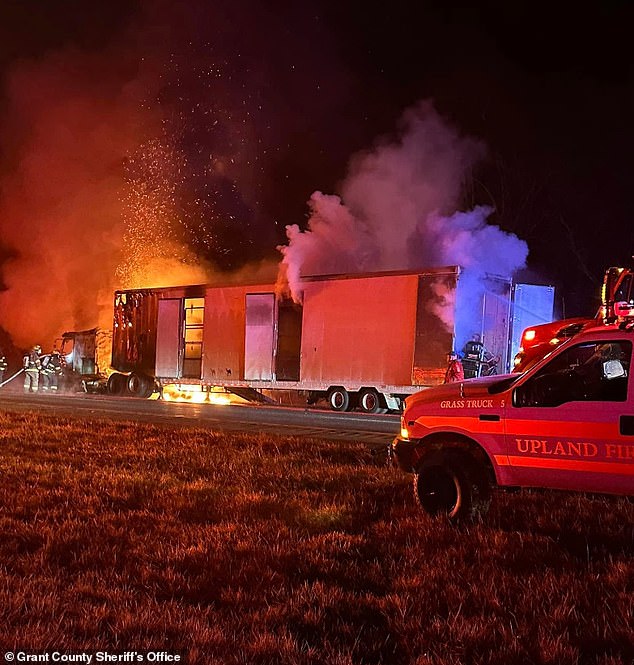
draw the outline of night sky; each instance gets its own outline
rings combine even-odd
[[[401,113],[421,100],[430,100],[440,115],[458,131],[486,144],[486,153],[464,181],[463,207],[485,204],[495,208],[489,221],[527,241],[529,277],[557,285],[566,316],[593,312],[604,267],[629,263],[634,247],[632,180],[634,97],[631,45],[634,6],[631,2],[557,3],[480,3],[479,9],[440,2],[351,3],[328,1],[137,2],[118,0],[105,2],[4,0],[0,13],[0,67],[5,81],[25,63],[62,62],[85,68],[82,75],[94,82],[103,73],[105,92],[134,80],[138,104],[161,117],[154,129],[178,156],[170,199],[181,215],[180,239],[223,271],[236,269],[248,261],[277,256],[275,246],[284,242],[286,224],[306,224],[307,201],[315,190],[337,194],[351,156],[394,131]],[[0,97],[3,123],[2,178],[15,168],[21,132],[14,131],[16,112],[8,86]],[[151,169],[136,153],[121,163],[128,179],[144,179]],[[1,238],[3,257],[20,250]]]

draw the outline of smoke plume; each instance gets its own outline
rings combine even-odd
[[[45,349],[66,328],[92,327],[96,322],[95,301],[112,288],[115,268],[121,256],[121,240],[123,158],[142,138],[149,119],[139,114],[139,102],[133,80],[122,81],[105,58],[66,50],[38,62],[24,62],[11,70],[6,88],[9,105],[2,138],[4,156],[0,195],[0,243],[13,257],[3,265],[2,278],[6,289],[0,293],[1,323],[17,345],[26,346],[39,341]]]
[[[65,48],[38,61],[25,61],[13,67],[6,82],[7,109],[0,138],[3,150],[0,178],[0,249],[7,258],[1,264],[0,323],[20,348],[40,343],[46,351],[63,331],[111,325],[113,289],[206,281],[206,268],[179,239],[173,192],[166,183],[174,176],[168,171],[175,163],[163,160],[164,155],[155,147],[162,134],[161,110],[146,103],[152,92],[152,75],[139,70],[138,54],[120,45],[98,55]],[[146,172],[133,171],[135,160],[144,163]]]
[[[296,225],[287,226],[288,245],[281,247],[283,269],[291,295],[298,303],[302,298],[300,276],[334,273],[415,269],[459,265],[463,269],[458,310],[466,316],[470,303],[478,303],[484,288],[483,281],[488,273],[509,276],[524,265],[528,252],[525,242],[486,221],[492,209],[481,206],[466,212],[460,210],[464,182],[470,171],[485,154],[484,146],[476,140],[462,136],[440,116],[428,102],[423,102],[406,112],[401,120],[397,138],[381,139],[372,150],[355,155],[351,160],[348,174],[340,188],[341,197],[314,192],[309,201],[310,216],[305,232]],[[447,323],[452,294],[438,292],[437,302],[431,305],[438,316]]]

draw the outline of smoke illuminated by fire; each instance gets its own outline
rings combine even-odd
[[[155,137],[161,135],[162,115],[144,103],[148,90],[135,67],[130,69],[130,78],[121,77],[121,53],[116,61],[107,57],[66,51],[39,62],[24,63],[12,70],[7,87],[8,106],[2,138],[5,155],[0,204],[0,244],[12,256],[1,265],[5,290],[0,293],[1,326],[10,333],[15,344],[24,347],[38,342],[46,349],[64,331],[111,325],[113,292],[115,288],[205,281],[205,271],[178,239],[172,180],[179,167],[173,154],[166,160],[166,148]],[[144,163],[145,171],[136,169],[135,159]]]
[[[465,324],[458,320],[459,336],[466,338],[470,334],[467,323],[484,290],[483,281],[487,274],[510,276],[525,264],[528,252],[526,243],[488,223],[489,208],[479,207],[467,212],[459,211],[462,188],[469,171],[484,154],[484,147],[472,139],[463,137],[440,116],[429,103],[424,102],[406,112],[402,118],[398,138],[380,140],[373,150],[358,154],[351,161],[348,174],[341,187],[342,198],[315,192],[308,201],[311,213],[306,232],[295,225],[287,227],[288,245],[277,248],[283,253],[283,276],[294,299],[302,301],[300,275],[415,269],[457,265],[464,268],[457,312],[465,318]],[[446,314],[452,307],[452,298],[439,292],[437,301],[429,305],[441,319],[449,324]]]
[[[2,125],[2,171],[0,175],[0,288],[0,324],[20,348],[40,343],[46,350],[63,331],[112,326],[112,295],[115,289],[205,282],[211,279],[211,266],[193,252],[191,239],[182,209],[183,196],[195,165],[189,164],[184,149],[177,147],[179,117],[167,123],[165,109],[155,100],[165,81],[156,71],[169,71],[169,65],[156,52],[145,70],[139,68],[137,46],[128,50],[120,45],[102,54],[89,54],[69,49],[15,65],[9,73],[5,90],[7,102]],[[210,245],[214,227],[208,226],[197,240],[203,245]]]
[[[263,5],[249,32],[238,22],[240,3],[232,3],[226,13],[201,0],[190,3],[148,3],[138,25],[100,53],[65,49],[14,65],[7,78],[0,178],[0,252],[3,287],[0,296],[0,324],[20,347],[40,342],[46,349],[62,331],[110,326],[114,289],[249,279],[270,273],[266,260],[278,241],[276,225],[295,204],[280,194],[279,180],[288,180],[324,153],[307,141],[306,118],[289,100],[303,98],[323,133],[346,93],[345,76],[327,51],[318,53],[319,71],[332,71],[319,85],[291,62],[272,37],[282,30],[276,12]],[[354,157],[339,197],[312,194],[308,232],[290,226],[282,265],[297,298],[299,273],[349,272],[460,263],[476,276],[487,256],[506,256],[508,269],[521,265],[526,255],[524,244],[487,224],[484,209],[456,217],[464,177],[484,151],[479,143],[459,135],[426,104],[405,113],[397,140],[381,140],[373,149]],[[297,34],[294,51],[310,64],[316,57],[310,41]],[[298,7],[308,34],[319,35],[319,26]],[[488,243],[489,255],[475,252],[480,243]],[[214,28],[198,31],[201,16]],[[283,86],[270,86],[273,71]],[[236,43],[249,48],[239,54]],[[219,23],[209,20],[216,10]],[[467,259],[479,256],[477,265]]]
[[[279,240],[278,224],[291,205],[278,189],[312,153],[303,149],[307,117],[289,100],[302,99],[322,128],[330,126],[329,115],[344,101],[345,76],[336,57],[326,50],[316,55],[313,45],[323,30],[301,6],[287,8],[304,27],[300,33],[289,35],[275,8],[249,6],[239,0],[222,7],[200,0],[184,3],[143,0],[112,33],[95,28],[100,37],[98,44],[86,39],[82,49],[62,45],[77,42],[73,31],[51,35],[51,44],[4,68],[0,150],[0,324],[21,348],[40,342],[46,349],[62,331],[111,325],[112,293],[117,288],[257,278],[270,272],[267,262]],[[305,69],[330,71],[318,86]],[[248,8],[252,21],[241,21]],[[282,35],[289,49],[279,49]]]
[[[121,166],[124,155],[134,150],[154,121],[152,114],[139,111],[138,90],[132,78],[123,81],[104,56],[90,56],[69,51],[56,54],[41,62],[26,62],[13,69],[8,79],[7,96],[10,102],[3,124],[2,142],[4,153],[0,206],[0,243],[13,257],[2,265],[2,277],[6,290],[0,292],[1,323],[17,345],[25,346],[38,342],[46,349],[66,329],[90,328],[96,324],[100,310],[105,313],[111,304],[114,273],[121,256],[122,189],[124,182]],[[101,74],[97,80],[93,74],[97,69]]]

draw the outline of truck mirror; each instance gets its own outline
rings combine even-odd
[[[604,377],[608,380],[619,378],[626,376],[625,368],[623,366],[620,360],[608,360],[603,363],[603,373]]]

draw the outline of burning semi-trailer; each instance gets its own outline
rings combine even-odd
[[[529,324],[552,319],[553,289],[548,286],[513,284],[512,279],[490,276],[484,281],[476,303],[467,291],[463,271],[456,266],[425,270],[303,277],[301,304],[281,295],[275,283],[232,285],[197,285],[115,291],[111,362],[106,374],[86,357],[80,362],[94,370],[84,385],[93,390],[99,384],[111,394],[147,397],[154,395],[168,397],[174,389],[197,393],[197,401],[215,401],[219,389],[246,399],[264,401],[292,392],[312,402],[325,397],[331,408],[342,412],[356,407],[370,414],[400,407],[404,397],[424,387],[443,383],[447,354],[466,333],[479,335],[498,360],[498,371],[507,372],[522,331]],[[470,313],[466,325],[460,316],[462,307]],[[83,349],[92,349],[83,335],[80,339]]]

